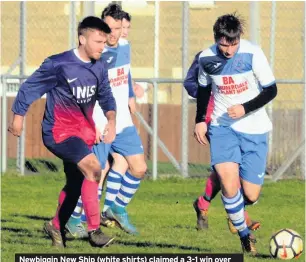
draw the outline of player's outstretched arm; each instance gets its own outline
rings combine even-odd
[[[46,93],[48,92],[57,85],[57,80],[54,67],[51,59],[47,58],[39,68],[22,84],[14,101],[12,108],[14,115],[13,120],[9,127],[8,131],[16,136],[20,136],[22,131],[23,125],[24,117],[30,105],[36,100],[42,97]]]

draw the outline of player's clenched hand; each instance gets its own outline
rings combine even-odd
[[[18,136],[18,138],[21,134],[23,129],[23,126],[24,116],[16,115],[14,115],[12,123],[9,126],[8,131],[14,135],[14,136]]]
[[[195,125],[194,134],[194,136],[199,143],[203,145],[207,145],[208,143],[208,141],[205,135],[206,135],[207,129],[207,124],[204,122],[200,122]]]
[[[104,130],[104,132],[102,136],[102,138],[103,142],[109,144],[113,142],[116,136],[116,128],[115,121],[112,120],[108,122]]]
[[[240,105],[235,105],[228,108],[227,110],[229,117],[233,118],[231,119],[236,119],[241,117],[245,115],[245,111],[243,106],[239,104]]]
[[[98,130],[100,129],[96,127],[96,136],[95,143],[97,144],[101,142],[102,140],[102,134],[100,130]]]

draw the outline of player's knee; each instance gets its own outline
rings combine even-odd
[[[85,176],[86,178],[87,179],[91,181],[99,183],[101,179],[102,174],[102,170],[100,164],[98,163],[93,163],[88,170]]]
[[[102,173],[102,172],[101,168],[95,168],[93,171],[93,177],[96,182],[99,183],[101,179]]]
[[[244,199],[245,205],[253,205],[257,203],[259,196],[253,195],[248,195],[244,194]]]
[[[147,166],[145,162],[140,164],[139,164],[133,167],[131,167],[131,171],[133,175],[139,178],[143,178],[144,177],[147,170]]]

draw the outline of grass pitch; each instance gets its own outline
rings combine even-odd
[[[42,231],[43,222],[48,220],[54,215],[57,202],[58,194],[64,184],[65,179],[63,173],[21,177],[13,173],[2,175],[1,242],[2,257],[1,261],[6,262],[14,261],[14,253],[103,253],[234,253],[240,253],[241,249],[238,236],[233,235],[227,230],[226,217],[219,194],[212,203],[209,215],[209,230],[202,232],[195,231],[196,217],[192,205],[193,200],[202,192],[205,180],[201,179],[183,179],[175,177],[153,181],[149,179],[143,181],[140,188],[128,208],[131,220],[136,225],[140,232],[140,236],[130,236],[117,229],[104,229],[105,233],[116,236],[116,243],[105,249],[92,248],[86,240],[73,240],[67,241],[67,248],[63,251],[58,251],[51,247],[51,242]],[[260,258],[245,257],[245,261],[271,261],[269,254],[269,238],[273,233],[282,228],[291,228],[299,232],[305,242],[305,181],[293,180],[285,180],[275,183],[266,181],[258,204],[248,208],[251,217],[262,222],[262,228],[256,233],[257,241],[257,248],[260,254]],[[297,261],[306,261],[304,253]]]

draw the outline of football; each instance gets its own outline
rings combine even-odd
[[[291,229],[282,229],[277,232],[273,234],[270,240],[270,251],[271,255],[275,258],[278,258],[283,260],[287,260],[299,257],[303,251],[303,241],[300,235],[295,231]]]

